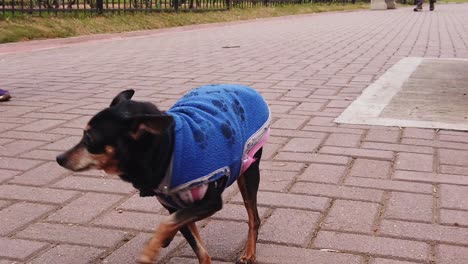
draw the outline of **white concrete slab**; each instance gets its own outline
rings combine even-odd
[[[456,59],[420,58],[412,57],[402,59],[390,69],[375,82],[365,89],[361,96],[350,105],[334,122],[340,123],[406,127],[434,128],[460,130],[468,130],[468,59]]]

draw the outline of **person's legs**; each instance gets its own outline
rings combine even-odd
[[[430,0],[430,11],[433,11],[435,7],[434,6],[435,0]]]
[[[0,102],[4,101],[8,101],[11,97],[10,93],[6,90],[0,89]]]
[[[416,1],[416,7],[412,10],[417,11],[422,10],[423,0],[416,0],[415,3]]]

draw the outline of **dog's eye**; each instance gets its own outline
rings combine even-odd
[[[84,143],[87,147],[88,146],[92,145],[93,141],[92,136],[91,138],[90,134],[85,132],[84,135]]]

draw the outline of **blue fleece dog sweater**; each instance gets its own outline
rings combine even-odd
[[[173,199],[168,199],[175,193],[192,189],[202,186],[226,176],[228,181],[224,188],[232,184],[240,176],[242,164],[247,158],[249,152],[268,132],[270,124],[270,111],[268,105],[258,92],[246,86],[238,85],[222,84],[203,86],[192,90],[175,103],[167,112],[175,121],[175,135],[173,155],[170,168],[166,176],[156,191],[160,200],[164,200],[166,204],[173,207],[180,207],[179,203],[175,206]]]

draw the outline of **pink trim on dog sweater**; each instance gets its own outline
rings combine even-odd
[[[242,161],[241,173],[239,174],[241,175],[250,167],[252,163],[256,161],[256,160],[254,157],[254,156],[259,149],[265,145],[269,137],[270,133],[270,128],[268,128],[268,129],[262,137],[255,146],[253,146],[251,150],[247,153],[247,157]]]

